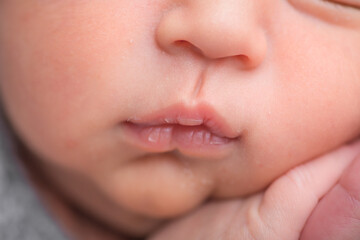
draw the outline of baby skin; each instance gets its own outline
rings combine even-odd
[[[85,215],[111,231],[133,237],[150,237],[159,239],[298,239],[306,221],[320,198],[331,189],[360,151],[356,141],[360,132],[360,4],[354,0],[276,0],[272,1],[234,0],[29,0],[0,0],[0,86],[2,102],[9,120],[28,152],[24,160],[44,181],[34,180],[65,229],[76,239],[86,238],[86,229],[74,227],[79,224],[70,209],[77,208]]]

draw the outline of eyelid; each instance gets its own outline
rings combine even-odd
[[[360,10],[360,1],[358,0],[324,0],[322,1],[338,4],[344,7],[346,7],[358,9]]]
[[[294,8],[303,13],[325,21],[325,22],[339,26],[354,30],[359,33],[360,27],[360,0],[287,0]]]

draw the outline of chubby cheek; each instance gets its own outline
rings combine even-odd
[[[324,23],[318,23],[318,27],[314,27],[312,20],[299,21],[295,18],[290,20],[297,25],[272,30],[276,31],[274,43],[274,49],[278,49],[275,55],[274,64],[275,74],[273,96],[266,106],[268,114],[264,114],[258,121],[258,131],[263,139],[257,138],[256,142],[263,143],[264,156],[272,156],[275,162],[271,161],[265,163],[283,170],[313,158],[359,136],[360,131],[360,34],[349,29],[338,27]]]
[[[88,5],[85,0],[75,4],[68,1],[54,5],[37,6],[34,0],[31,7],[27,5],[21,8],[22,4],[9,5],[4,13],[1,26],[2,34],[0,39],[3,47],[0,54],[2,68],[1,77],[1,86],[4,103],[11,119],[24,140],[40,153],[56,161],[68,161],[72,165],[75,159],[89,160],[79,151],[68,151],[76,149],[92,149],[96,151],[89,140],[104,137],[105,130],[119,122],[127,115],[124,110],[128,101],[136,92],[129,90],[131,82],[125,80],[127,76],[119,76],[120,72],[126,73],[131,63],[128,56],[132,54],[135,45],[130,41],[140,28],[136,28],[136,16],[141,14],[116,13],[116,18],[114,4],[106,4],[101,1],[95,1]],[[133,27],[129,29],[127,22],[134,22]],[[113,31],[121,27],[121,31]]]
[[[280,22],[289,24],[274,24],[269,31],[272,45],[269,51],[269,64],[272,68],[264,76],[254,80],[251,87],[237,96],[237,103],[245,103],[242,114],[236,117],[245,121],[245,129],[243,138],[238,147],[240,154],[223,166],[227,173],[219,170],[217,178],[220,183],[216,191],[217,196],[232,196],[256,191],[266,186],[279,176],[300,163],[310,160],[360,136],[360,34],[350,29],[343,28],[320,22],[315,23],[311,18],[305,20],[300,14],[290,15],[277,17]],[[234,104],[234,109],[240,108]]]

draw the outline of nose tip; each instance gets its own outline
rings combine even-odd
[[[193,4],[172,9],[164,15],[158,27],[156,37],[159,46],[167,52],[171,54],[181,54],[186,50],[206,58],[211,59],[233,58],[240,62],[243,67],[252,68],[261,64],[266,56],[267,48],[267,41],[263,30],[257,22],[257,12],[254,4],[250,3],[240,6],[233,3],[244,1],[219,1],[209,0],[204,4],[199,4],[204,1],[194,1]]]

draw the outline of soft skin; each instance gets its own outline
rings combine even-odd
[[[294,168],[273,182],[265,191],[243,198],[206,203],[191,213],[170,223],[152,236],[150,240],[180,240],[184,239],[191,240],[205,239],[210,240],[220,239],[225,240],[277,240],[282,239],[291,240],[338,239],[354,240],[359,238],[359,228],[356,224],[359,218],[354,210],[349,219],[349,214],[341,215],[351,209],[345,207],[345,212],[341,209],[349,204],[342,205],[339,209],[333,201],[332,207],[317,203],[339,179],[342,173],[348,174],[348,171],[343,171],[348,167],[350,162],[354,162],[350,168],[357,164],[358,157],[360,150],[360,140],[349,145],[345,145],[338,149]],[[312,216],[313,221],[305,222],[316,205],[315,213],[326,209],[332,213],[323,215],[327,220],[316,221]],[[338,201],[345,199],[340,195],[331,197],[335,194],[327,193],[324,198],[331,198],[342,204],[346,201]],[[300,234],[306,222],[306,227],[304,234]],[[330,229],[330,224],[323,224],[323,222],[334,223]],[[356,182],[355,186],[360,185]],[[343,222],[338,221],[342,218]]]
[[[355,240],[359,238],[360,234],[360,225],[359,227],[360,220],[360,178],[359,174],[360,170],[360,157],[357,157],[337,183],[321,200],[312,213],[306,224],[301,236],[300,240],[310,240],[314,239],[321,240],[336,240],[340,239],[349,240]]]
[[[335,148],[357,137],[360,132],[360,11],[351,5],[351,0],[326,1],[316,0],[267,1],[237,0],[220,1],[214,0],[94,0],[90,1],[80,0],[0,0],[0,84],[2,100],[10,121],[25,144],[36,156],[33,161],[61,191],[80,207],[117,229],[126,229],[130,234],[141,235],[150,231],[163,220],[181,215],[198,206],[208,198],[224,199],[243,196],[261,190],[289,169]],[[241,137],[223,159],[200,159],[179,151],[157,154],[153,154],[138,148],[128,141],[120,124],[134,116],[146,115],[175,104],[193,106],[204,104],[211,105]]]

